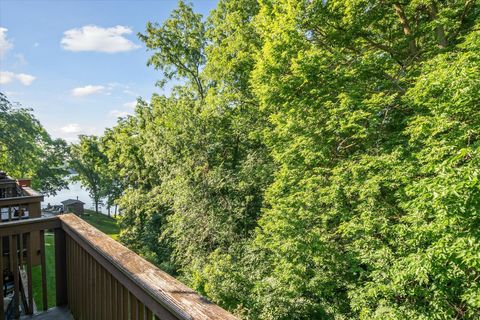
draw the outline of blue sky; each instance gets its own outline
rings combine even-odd
[[[6,94],[11,101],[19,102],[24,106],[33,108],[35,115],[52,136],[63,138],[70,142],[75,141],[77,134],[101,134],[105,127],[110,127],[115,124],[117,117],[133,111],[133,103],[138,96],[148,100],[153,92],[162,92],[154,84],[160,77],[159,72],[145,65],[149,54],[136,36],[136,32],[143,32],[147,21],[163,22],[177,5],[176,1],[163,0],[151,1],[117,0],[77,1],[26,1],[0,0],[0,91]],[[198,0],[193,2],[195,10],[205,15],[216,6],[217,0]]]

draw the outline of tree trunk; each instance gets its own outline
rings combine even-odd
[[[95,200],[95,211],[98,215],[99,212],[98,209],[99,203],[99,199],[95,199],[94,202]]]
[[[396,13],[399,18],[403,28],[403,31],[405,35],[408,39],[409,43],[410,52],[412,56],[416,55],[417,51],[417,47],[415,37],[414,37],[407,18],[405,13],[401,5],[397,3],[393,5]]]
[[[443,49],[446,48],[448,44],[446,34],[445,36],[444,26],[440,24],[439,23],[436,27],[436,34],[438,46]],[[437,19],[437,7],[435,3],[434,3],[429,7],[429,11],[430,17],[433,21]]]
[[[115,219],[117,216],[117,210],[118,206],[119,205],[115,204],[114,215]]]
[[[109,204],[107,207],[108,213],[108,217],[111,217],[110,208],[111,208]]]

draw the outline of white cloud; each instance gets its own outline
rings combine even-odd
[[[31,83],[37,78],[33,76],[28,74],[20,73],[22,74],[17,74],[16,77],[23,85],[27,86],[31,84]]]
[[[67,124],[66,126],[60,128],[60,131],[64,133],[80,133],[82,130],[78,123],[72,123],[71,124]]]
[[[0,84],[7,84],[15,80],[17,80],[26,86],[29,86],[36,78],[35,76],[23,73],[17,74],[12,72],[6,71],[0,71]]]
[[[54,137],[59,138],[65,139],[68,143],[78,142],[78,136],[83,134],[90,135],[101,135],[105,129],[102,127],[97,127],[84,124],[73,123],[69,123],[62,127],[55,126],[51,127],[46,126],[47,131],[52,133]]]
[[[37,42],[35,42],[33,46],[35,47],[39,47],[40,44]]]
[[[132,101],[130,102],[124,103],[123,105],[124,107],[134,109],[136,107],[137,101]]]
[[[110,116],[118,118],[119,117],[125,117],[129,115],[130,115],[130,113],[129,111],[113,110],[109,113]]]
[[[7,39],[7,33],[8,29],[0,27],[0,58],[2,58],[12,47],[13,49],[13,44],[11,40]]]
[[[89,95],[94,94],[101,93],[105,88],[104,86],[98,85],[86,85],[88,86],[74,88],[71,92],[73,96],[80,97]]]
[[[61,43],[63,49],[76,52],[81,51],[93,51],[110,53],[123,52],[133,50],[141,47],[123,36],[133,33],[131,28],[119,25],[109,28],[103,28],[93,25],[88,25],[80,28],[76,28],[65,31]]]
[[[9,83],[15,79],[15,74],[12,72],[4,71],[0,71],[0,84],[5,84]]]

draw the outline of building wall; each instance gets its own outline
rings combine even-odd
[[[84,205],[79,203],[75,204],[72,204],[67,206],[67,208],[66,213],[70,213],[68,212],[74,213],[78,215],[80,215],[84,213]]]

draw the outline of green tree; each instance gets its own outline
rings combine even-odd
[[[431,1],[401,3],[370,1],[273,1],[263,3],[258,20],[264,44],[254,72],[255,91],[273,126],[264,136],[280,169],[267,193],[268,206],[261,218],[251,250],[255,256],[246,258],[240,262],[247,277],[253,286],[245,313],[247,317],[266,319],[354,318],[374,319],[387,318],[391,319],[476,318],[479,313],[474,297],[479,295],[475,285],[469,285],[478,273],[476,267],[460,274],[453,272],[458,266],[446,267],[454,258],[433,250],[434,232],[410,232],[415,224],[429,226],[432,218],[421,212],[419,204],[430,206],[435,202],[425,201],[434,183],[423,179],[422,171],[433,166],[432,162],[420,164],[415,146],[409,136],[411,122],[418,112],[407,98],[414,83],[425,78],[421,71],[424,64],[438,65],[437,55],[444,52],[447,57],[462,49],[455,45],[463,41],[462,36],[471,32],[479,13],[471,4],[460,1],[447,4]],[[453,219],[460,219],[462,210],[473,211],[476,204],[457,199],[450,202]],[[469,241],[479,237],[471,230],[459,226],[440,242],[450,238],[460,240],[465,232],[470,232]],[[437,89],[427,98],[443,112],[442,101],[450,97],[434,99],[442,92]],[[434,251],[441,262],[430,268],[426,263]],[[439,166],[432,174],[453,184],[459,183],[452,179],[445,180]],[[415,194],[410,184],[420,180],[425,182]],[[430,213],[445,223],[441,213],[431,208]],[[472,262],[477,260],[470,250],[463,250]],[[223,262],[218,266],[229,272],[233,269]],[[461,144],[452,143],[453,150],[462,150]],[[432,146],[422,146],[422,152],[431,152]],[[477,71],[473,68],[464,70],[473,76]],[[437,144],[443,145],[445,141],[439,137]],[[226,276],[217,270],[216,277]],[[430,155],[441,155],[437,149]],[[469,92],[467,101],[474,96]]]
[[[71,145],[71,159],[69,165],[76,173],[72,179],[80,182],[85,189],[89,192],[90,196],[94,201],[96,213],[99,213],[99,205],[102,198],[107,194],[110,187],[109,183],[108,164],[108,159],[101,149],[101,143],[99,138],[94,136],[79,135],[79,143]]]
[[[164,79],[158,83],[162,86],[166,80],[186,78],[194,87],[200,98],[204,99],[205,93],[205,85],[202,80],[200,75],[202,66],[205,64],[205,27],[200,14],[194,13],[193,8],[182,1],[178,1],[178,9],[173,10],[170,17],[162,24],[148,22],[146,28],[146,34],[139,33],[138,36],[145,44],[149,50],[154,52],[148,61],[147,65],[153,65],[155,69],[162,70]]]
[[[271,160],[260,133],[266,122],[262,113],[258,113],[258,106],[249,84],[249,74],[254,64],[254,56],[259,45],[257,37],[251,33],[253,27],[243,30],[238,22],[248,22],[256,13],[258,5],[253,1],[238,4],[227,0],[213,17],[207,22],[189,6],[181,2],[170,18],[161,25],[149,23],[145,35],[139,35],[153,53],[148,63],[163,71],[166,78],[179,78],[182,85],[177,85],[170,96],[153,96],[149,105],[140,99],[134,115],[122,120],[105,135],[105,151],[109,159],[109,166],[119,175],[124,192],[119,201],[123,213],[122,224],[125,228],[121,238],[127,244],[159,264],[168,264],[167,269],[176,272],[176,268],[181,268],[184,279],[200,290],[205,290],[202,270],[209,265],[209,255],[218,249],[223,252],[234,250],[233,245],[250,238],[260,213],[264,191],[271,180]],[[244,5],[253,5],[250,11],[242,12]],[[212,56],[211,62],[205,65],[208,51]],[[229,69],[217,67],[227,60]],[[158,250],[159,243],[172,250]],[[226,31],[222,34],[218,25],[223,25]],[[249,47],[242,49],[247,40]],[[235,51],[239,56],[232,56]]]
[[[66,142],[61,139],[52,139],[40,123],[33,115],[31,109],[25,108],[18,104],[12,104],[4,94],[0,93],[0,169],[17,178],[27,177],[32,178],[33,187],[41,192],[45,194],[54,194],[59,190],[67,186],[66,177],[68,173],[65,162],[68,158],[68,148]]]
[[[476,1],[342,1],[289,1],[222,0],[205,20],[183,1],[163,24],[148,23],[146,33],[138,35],[152,54],[148,64],[163,72],[163,80],[178,79],[170,96],[153,95],[149,104],[139,99],[134,115],[121,119],[103,138],[102,152],[107,156],[109,170],[116,173],[122,194],[117,200],[123,210],[121,241],[223,306],[248,319],[477,319],[480,315],[478,277],[480,273],[478,155],[479,100],[479,8]]]

